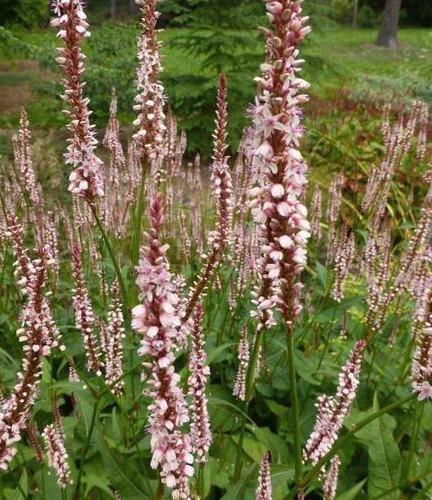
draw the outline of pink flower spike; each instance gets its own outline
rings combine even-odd
[[[416,346],[414,350],[413,358],[411,368],[411,375],[413,392],[417,394],[420,401],[432,399],[432,388],[431,384],[432,378],[432,330],[431,326],[432,322],[432,279],[429,279],[425,286],[422,295],[419,300],[416,313],[415,330],[416,335],[415,340]]]
[[[271,480],[270,461],[270,457],[269,453],[266,453],[263,458],[261,464],[259,474],[259,485],[256,491],[255,500],[272,500],[272,487]]]
[[[80,44],[85,37],[89,35],[88,25],[81,0],[71,0],[67,2],[57,0],[52,7],[54,18],[51,23],[53,27],[60,27],[58,35],[64,42],[64,46],[61,50],[61,56],[56,60],[66,75],[63,80],[64,88],[64,93],[62,97],[71,107],[67,111],[69,118],[68,130],[71,134],[67,151],[64,156],[66,164],[72,165],[72,173],[70,177],[69,191],[84,198],[90,203],[94,203],[96,199],[104,195],[102,175],[102,163],[95,153],[97,142],[94,127],[90,121],[90,112],[88,106],[88,99],[84,97],[84,83],[81,78],[85,70],[84,65],[85,57],[81,50]]]
[[[44,440],[49,466],[54,469],[57,476],[57,481],[60,488],[65,489],[72,483],[70,467],[68,461],[68,454],[66,450],[64,440],[65,438],[63,428],[61,424],[61,420],[56,419],[56,423],[46,426],[42,434]]]
[[[198,304],[195,310],[192,328],[190,333],[192,345],[189,362],[189,370],[191,374],[188,380],[189,394],[192,398],[192,402],[190,410],[192,422],[191,425],[191,442],[198,462],[203,463],[207,462],[207,455],[212,442],[212,438],[209,415],[207,405],[206,389],[210,375],[210,370],[206,363],[207,357],[204,348],[204,337],[202,331],[203,309],[201,304]]]
[[[364,350],[366,346],[366,342],[362,340],[356,343],[346,363],[343,367],[339,375],[339,382],[335,398],[324,395],[319,397],[316,405],[317,409],[317,418],[314,428],[306,445],[303,453],[305,460],[310,460],[314,465],[329,452],[336,441],[345,420],[350,411],[357,392]]]
[[[336,496],[337,486],[339,475],[339,469],[341,463],[339,457],[337,455],[331,459],[329,467],[326,473],[325,481],[323,489],[324,496],[324,500],[334,500]]]
[[[147,240],[147,246],[141,247],[141,256],[137,270],[137,282],[141,298],[146,305],[134,307],[133,328],[142,336],[139,354],[149,360],[149,373],[143,373],[143,381],[148,380],[149,389],[145,393],[152,401],[149,407],[149,430],[152,454],[151,468],[160,468],[161,481],[173,490],[173,498],[190,499],[188,480],[193,473],[193,459],[191,438],[183,430],[184,424],[190,421],[184,395],[180,385],[180,378],[174,367],[174,353],[184,342],[184,326],[180,320],[178,307],[181,302],[177,294],[177,287],[171,275],[166,254],[167,247],[161,244],[160,238],[164,217],[161,194],[151,200],[150,209],[151,228]]]

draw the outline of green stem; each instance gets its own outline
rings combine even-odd
[[[204,474],[204,468],[205,464],[201,463],[200,462],[198,470],[197,483],[197,493],[199,496],[199,498],[204,498],[205,493]]]
[[[84,462],[86,456],[89,449],[90,445],[91,438],[95,428],[98,407],[100,400],[100,396],[95,403],[92,414],[90,426],[85,445],[81,453],[79,469],[75,490],[73,498],[79,500],[80,496],[80,488]]]
[[[295,469],[295,481],[297,485],[300,480],[302,475],[302,452],[301,447],[300,424],[299,414],[298,395],[295,364],[294,353],[294,336],[292,328],[287,325],[286,329],[287,341],[287,347],[289,370],[290,389],[293,419],[294,433],[294,449],[295,457],[294,455]]]
[[[256,335],[248,368],[246,379],[245,399],[248,403],[252,398],[253,387],[256,376],[256,369],[258,361],[260,350],[261,341],[264,331],[265,330],[261,329],[255,333]]]
[[[413,400],[418,395],[412,394],[411,395],[401,400],[395,402],[384,407],[380,410],[358,422],[353,428],[337,441],[330,452],[326,454],[302,480],[299,485],[300,488],[304,488],[310,484],[319,473],[328,460],[332,458],[343,445],[355,434],[364,427],[376,419],[385,414]]]
[[[422,479],[427,477],[430,473],[432,471],[428,470],[425,474],[408,479],[404,482],[397,485],[371,498],[371,500],[378,500],[384,498],[388,498],[388,495],[393,492],[399,490],[403,490],[408,487],[416,483]],[[423,493],[428,490],[426,488],[422,493]],[[412,499],[417,498],[416,494]],[[420,497],[423,498],[425,497]]]
[[[242,419],[240,435],[239,444],[238,442],[236,461],[234,475],[234,484],[240,479],[243,465],[242,455],[242,451],[245,433],[246,423],[248,411],[248,402],[245,402],[244,405],[244,412],[243,410],[244,415]]]
[[[141,179],[139,190],[138,202],[133,208],[134,211],[133,226],[134,229],[132,237],[132,262],[134,266],[138,263],[139,255],[139,250],[141,233],[142,221],[142,214],[144,210],[144,205],[145,199],[144,195],[145,187],[145,171],[143,166],[142,170]]]
[[[410,437],[410,445],[406,468],[406,474],[407,482],[409,479],[410,471],[414,457],[415,452],[418,433],[420,427],[420,423],[422,416],[424,406],[416,397],[415,406],[415,415],[413,421],[413,429],[412,433]]]
[[[103,239],[106,245],[119,282],[120,288],[122,293],[125,313],[126,322],[128,323],[130,318],[129,305],[127,290],[118,262],[116,258],[111,244],[108,237],[98,216],[94,205],[89,204],[93,214],[98,227],[101,233]]]

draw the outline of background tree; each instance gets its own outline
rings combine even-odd
[[[12,24],[21,25],[29,28],[47,23],[49,16],[48,2],[45,0],[0,0],[0,25]]]
[[[397,33],[399,22],[401,3],[402,0],[386,0],[386,2],[382,24],[377,41],[378,45],[385,47],[392,48],[397,48]]]
[[[259,35],[254,27],[265,24],[263,4],[254,0],[244,0],[240,2],[229,0],[171,0],[161,5],[165,18],[173,25],[182,27],[174,41],[182,50],[186,61],[191,63],[184,65],[184,71],[171,80],[165,76],[168,92],[172,99],[171,103],[175,114],[180,117],[181,127],[187,131],[189,139],[188,146],[190,151],[203,150],[203,144],[209,144],[205,149],[206,154],[210,152],[213,126],[213,113],[218,75],[223,72],[227,76],[229,92],[230,124],[233,137],[239,137],[245,122],[245,109],[253,97],[255,89],[253,79],[259,67],[259,62],[262,57],[261,48],[252,53],[248,47],[261,47],[252,40]],[[199,65],[199,71],[191,71],[190,65]]]

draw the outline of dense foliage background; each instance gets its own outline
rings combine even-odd
[[[244,21],[253,26],[253,17],[262,17],[262,6],[259,0],[242,0],[234,4],[225,0],[166,0],[162,8],[165,23],[176,25],[181,25],[192,20],[197,21],[201,18],[202,25],[209,21],[209,17],[201,17],[211,10],[224,15],[230,10],[242,10]],[[17,2],[13,0],[0,0],[0,7],[2,14],[1,24],[20,24],[28,27],[45,25],[48,20],[48,2],[44,0],[21,0]],[[324,16],[339,22],[351,22],[354,4],[353,0],[310,0],[305,7],[309,14]],[[101,21],[114,15],[124,18],[137,15],[137,11],[132,0],[89,0],[88,5],[92,21]],[[430,26],[432,19],[432,6],[428,0],[402,0],[402,26]],[[367,26],[379,24],[384,5],[382,0],[359,0],[358,4],[360,25]]]

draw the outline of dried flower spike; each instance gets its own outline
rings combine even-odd
[[[191,289],[184,319],[185,322],[190,318],[196,305],[205,293],[208,285],[217,267],[220,263],[231,236],[232,214],[233,209],[232,198],[232,180],[227,158],[225,154],[227,147],[227,122],[228,118],[227,103],[227,85],[225,76],[221,74],[217,93],[215,129],[214,136],[213,163],[211,169],[211,180],[212,192],[217,201],[217,216],[216,229],[209,236],[209,253],[205,257],[205,261],[198,277]]]

